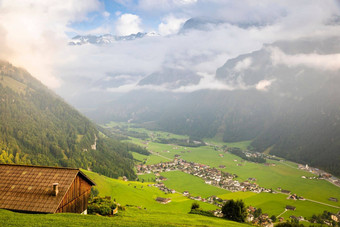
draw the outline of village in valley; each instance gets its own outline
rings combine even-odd
[[[236,180],[237,176],[236,174],[227,173],[222,171],[215,168],[212,168],[207,165],[196,163],[186,161],[182,159],[175,158],[173,162],[168,162],[160,163],[152,165],[144,165],[146,164],[136,166],[137,174],[143,174],[152,173],[156,175],[156,181],[162,181],[167,179],[160,175],[161,172],[180,171],[202,178],[205,182],[207,184],[222,188],[228,190],[232,192],[241,191],[250,191],[258,193],[263,192],[272,192],[272,190],[264,188],[259,186],[255,183],[256,179],[254,178],[249,178],[248,181],[240,182]],[[225,166],[221,165],[220,168],[225,168]],[[162,183],[159,184],[162,185]]]
[[[187,161],[181,158],[181,154],[192,152],[185,147],[183,148],[187,151],[181,151],[180,154],[175,154],[173,161],[169,161],[152,164],[138,163],[136,166],[137,175],[151,174],[155,175],[154,184],[149,184],[148,187],[155,187],[167,194],[180,193],[193,200],[209,203],[221,208],[227,200],[219,198],[218,196],[212,195],[205,198],[200,196],[195,196],[191,195],[189,189],[179,193],[174,189],[169,188],[163,183],[168,179],[162,175],[164,172],[179,171],[198,177],[203,180],[205,184],[213,186],[233,192],[244,192],[282,194],[287,195],[286,200],[298,200],[303,201],[307,200],[301,195],[298,195],[290,191],[280,187],[274,189],[262,187],[258,184],[256,177],[250,177],[243,181],[238,180],[237,174],[223,171],[226,167],[225,165],[220,165],[216,168],[205,164]],[[220,151],[238,156],[242,160],[233,160],[237,166],[243,166],[245,161],[255,162],[267,166],[274,166],[277,164],[270,162],[266,162],[267,159],[281,162],[285,161],[274,156],[257,152],[247,151],[236,148],[231,148],[224,146],[218,146],[211,144],[204,144],[213,147],[215,151]],[[283,214],[288,211],[295,211],[297,207],[290,205],[285,205],[283,213],[275,217],[270,217],[259,208],[251,206],[247,207],[247,221],[253,224],[263,226],[273,226],[273,219],[277,219],[280,223],[284,221]],[[324,171],[305,165],[298,164],[298,169],[313,174],[300,177],[307,180],[326,180],[339,187],[340,183],[339,179]],[[171,203],[171,198],[156,197],[156,201],[163,204]],[[302,216],[290,215],[289,219],[298,221],[308,221]],[[217,209],[212,212],[214,216],[220,217],[223,215],[221,209]],[[336,221],[340,220],[340,214],[335,213],[330,216],[331,220]],[[338,198],[330,197],[328,201],[338,202]],[[172,144],[174,150],[180,149],[176,145]],[[155,155],[162,156],[159,152],[151,152]],[[217,155],[222,159],[225,155],[221,153]],[[141,144],[148,145],[149,141],[143,141]],[[166,149],[163,153],[170,153]]]
[[[168,162],[151,165],[137,165],[137,174],[146,174],[151,173],[155,174],[157,183],[147,185],[150,187],[154,186],[166,193],[177,193],[174,189],[167,188],[162,181],[168,180],[159,174],[163,172],[176,171],[181,171],[204,179],[206,184],[212,185],[218,187],[234,192],[239,191],[250,191],[258,193],[263,192],[269,192],[276,193],[271,190],[260,187],[255,183],[256,179],[254,178],[250,178],[246,181],[240,183],[236,180],[233,179],[237,177],[235,174],[226,173],[215,168],[211,168],[207,165],[190,162],[181,159],[175,158],[173,162]],[[262,214],[261,208],[258,213],[255,207],[250,206],[247,210],[248,214],[247,221],[256,224],[261,223],[262,226],[273,226],[273,222],[267,214]],[[215,205],[220,208],[222,208],[223,204],[227,201],[213,195],[203,199],[201,196],[192,196],[189,191],[185,191],[181,194],[193,200],[200,201]],[[163,204],[166,204],[171,202],[170,198],[157,197],[156,201]],[[223,214],[221,209],[217,209],[211,212],[215,217],[222,217]],[[285,221],[281,217],[280,222]],[[225,168],[225,166],[220,166],[220,168]]]

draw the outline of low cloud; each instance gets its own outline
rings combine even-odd
[[[141,32],[144,30],[141,28],[141,24],[142,22],[139,16],[138,15],[130,14],[122,14],[119,18],[116,24],[116,31],[118,35],[124,36],[132,34],[135,34],[139,32]]]
[[[301,54],[289,55],[284,53],[283,51],[276,47],[272,47],[274,48],[270,48],[271,54],[271,59],[273,64],[276,65],[281,64],[285,65],[289,67],[294,67],[303,66],[321,70],[326,70],[335,71],[340,70],[340,53],[338,54],[331,54],[323,55],[314,53],[308,54]]]
[[[184,7],[192,6],[198,2],[198,0],[139,0],[137,4],[140,9],[147,11],[167,11]]]
[[[197,85],[178,88],[176,92],[188,92],[200,89],[248,89],[240,81],[232,85],[227,85],[215,80],[213,76],[217,68],[223,65],[228,59],[260,49],[264,43],[270,43],[279,40],[292,40],[304,37],[332,36],[340,34],[340,26],[333,24],[325,24],[330,18],[338,13],[339,7],[335,1],[331,0],[314,1],[306,0],[297,1],[289,0],[273,4],[270,0],[265,0],[259,4],[251,0],[236,1],[202,0],[174,0],[170,1],[156,0],[141,0],[137,2],[130,0],[114,0],[125,6],[132,6],[133,12],[139,15],[117,13],[118,20],[101,27],[93,28],[90,33],[105,33],[116,28],[117,34],[124,35],[143,31],[142,19],[145,12],[155,15],[167,15],[159,26],[159,31],[164,35],[173,34],[169,36],[150,37],[128,42],[117,42],[110,45],[100,46],[92,45],[68,46],[67,32],[77,32],[71,25],[76,22],[90,21],[89,13],[96,12],[106,18],[115,17],[114,13],[109,14],[99,0],[67,1],[21,0],[0,0],[0,57],[26,69],[48,86],[55,89],[59,87],[58,93],[66,97],[79,89],[87,90],[92,89],[93,83],[104,78],[108,75],[128,75],[129,79],[126,84],[110,89],[120,92],[146,88],[138,86],[138,78],[142,78],[165,67],[191,70],[195,72],[202,72],[201,82]],[[273,62],[292,66],[303,65],[331,70],[338,70],[339,55],[297,55],[291,56],[278,51],[273,56]],[[184,34],[175,34],[185,18],[206,17],[221,20],[208,31],[191,30]],[[239,71],[251,66],[251,60],[245,60],[234,68]],[[263,90],[271,86],[267,81],[257,84],[258,89]],[[148,87],[152,89],[166,89],[163,87]],[[73,87],[67,91],[66,86]]]
[[[260,91],[267,91],[268,89],[274,81],[275,80],[263,80],[259,81],[256,85],[255,88]]]
[[[161,23],[158,27],[159,34],[164,35],[169,35],[178,33],[181,27],[187,19],[188,18],[176,18],[176,17],[172,15],[169,15],[163,19]]]
[[[200,90],[227,90],[244,89],[245,87],[241,84],[233,85],[229,85],[215,79],[215,75],[202,72],[197,73],[202,77],[199,83],[195,85],[183,86],[177,89],[173,90],[173,92],[192,92]]]
[[[72,31],[68,26],[74,22],[87,20],[87,14],[93,11],[100,10],[101,4],[96,0],[85,0],[80,2],[75,0],[61,1],[28,0],[24,1],[16,0],[2,0],[0,3],[0,58],[10,62],[15,65],[26,68],[29,72],[49,87],[55,88],[61,85],[61,80],[55,73],[55,57],[59,50],[67,44],[67,37],[65,32]]]
[[[236,72],[240,72],[245,70],[249,68],[250,67],[252,63],[252,59],[249,57],[247,58],[243,59],[245,60],[240,61],[235,65],[234,69]]]
[[[129,92],[135,90],[145,90],[160,91],[164,91],[178,93],[188,93],[197,91],[202,90],[225,90],[229,91],[236,90],[241,90],[252,89],[256,86],[246,86],[241,79],[235,81],[231,84],[227,84],[223,82],[216,79],[214,74],[210,74],[202,72],[197,73],[201,78],[199,83],[190,85],[182,86],[178,88],[173,89],[169,88],[167,83],[160,85],[139,85],[138,82],[130,83],[116,87],[108,88],[107,91],[115,93]],[[265,91],[270,84],[265,82],[261,82],[265,84],[258,86],[260,86],[258,90],[262,90]]]

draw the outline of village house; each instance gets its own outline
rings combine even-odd
[[[62,213],[66,212],[79,213],[87,213],[87,209],[88,199],[91,191],[91,187],[96,184],[78,169],[55,167],[5,164],[0,164],[0,208],[5,209],[22,212],[33,213]]]
[[[171,198],[167,198],[157,197],[156,200],[158,202],[164,204],[170,203],[171,202]]]
[[[213,211],[213,215],[217,217],[223,217],[223,214],[221,209],[215,209],[217,210]]]
[[[299,219],[295,216],[293,215],[292,214],[289,218],[293,220],[297,220]]]
[[[295,207],[290,205],[286,205],[286,209],[289,210],[295,211],[294,210],[297,208]]]
[[[336,222],[340,222],[340,212],[337,214],[331,214],[331,219]]]
[[[288,190],[285,190],[283,189],[282,188],[281,193],[288,194],[292,193]]]
[[[338,199],[333,197],[331,197],[330,196],[329,201],[338,202]]]
[[[246,218],[247,223],[248,222],[252,222],[254,219],[254,215],[252,214],[248,214]]]

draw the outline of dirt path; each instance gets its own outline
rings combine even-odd
[[[277,218],[278,218],[284,214],[286,211],[287,213],[287,209],[285,209],[282,213],[277,216]]]
[[[151,154],[156,155],[160,157],[164,158],[168,160],[172,160],[171,161],[174,159],[169,158],[154,152],[150,151],[149,151]]]
[[[340,207],[336,206],[321,202],[309,199],[306,199],[304,200],[312,202],[327,206],[335,208],[340,209]]]

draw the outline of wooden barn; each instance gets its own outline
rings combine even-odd
[[[22,212],[35,213],[59,213],[63,212],[82,213],[87,213],[87,208],[88,200],[90,193],[91,187],[96,184],[92,181],[83,173],[78,169],[55,167],[20,165],[4,164],[0,164],[0,209],[5,209]]]

